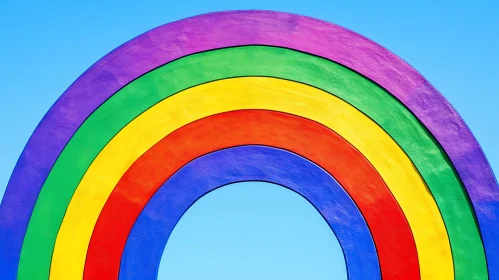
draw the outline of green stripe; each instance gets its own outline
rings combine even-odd
[[[483,247],[473,212],[464,189],[443,149],[412,113],[389,93],[368,79],[345,67],[322,58],[282,48],[258,46],[246,46],[211,51],[185,57],[165,65],[137,79],[119,91],[95,111],[76,132],[54,165],[39,195],[28,227],[21,254],[18,278],[24,280],[48,279],[51,259],[56,237],[72,195],[89,166],[106,144],[125,126],[136,117],[158,102],[186,88],[219,79],[247,76],[267,76],[291,80],[311,85],[335,95],[354,106],[379,124],[401,147],[408,155],[426,182],[440,209],[450,238],[456,276],[457,280],[487,279],[487,269]]]

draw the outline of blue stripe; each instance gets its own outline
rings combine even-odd
[[[353,201],[345,191],[330,174],[309,160],[290,152],[275,148],[260,146],[241,146],[214,152],[196,159],[183,167],[168,180],[163,185],[147,204],[134,225],[127,241],[120,267],[120,280],[156,280],[161,258],[168,239],[176,224],[191,205],[208,192],[228,184],[245,181],[264,181],[284,186],[303,196],[321,213],[334,232],[342,248],[346,262],[348,278],[354,280],[376,280],[381,279],[379,264],[375,246],[366,222]]]

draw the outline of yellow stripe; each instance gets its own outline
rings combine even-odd
[[[183,91],[162,101],[142,114],[115,136],[100,153],[87,171],[79,185],[68,207],[67,212],[57,238],[51,266],[50,280],[82,280],[86,253],[93,229],[105,202],[125,171],[145,152],[168,134],[189,123],[204,117],[223,112],[241,109],[265,109],[279,111],[297,115],[319,122],[337,132],[360,151],[375,167],[386,182],[405,214],[415,237],[421,269],[422,279],[430,279],[449,280],[454,278],[452,257],[445,227],[437,206],[425,184],[407,156],[388,134],[361,112],[340,99],[324,91],[299,83],[271,78],[255,77],[245,77],[212,82]]]

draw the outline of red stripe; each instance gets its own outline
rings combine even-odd
[[[262,110],[239,110],[206,117],[184,126],[165,137],[138,159],[124,175],[110,196],[99,217],[90,242],[85,266],[84,279],[89,280],[101,279],[105,280],[118,279],[121,257],[130,231],[135,221],[146,204],[156,191],[171,175],[188,162],[209,152],[234,146],[252,144],[273,146],[294,152],[316,163],[332,175],[345,189],[355,202],[364,216],[373,236],[379,257],[381,270],[383,279],[420,279],[416,247],[410,228],[401,209],[382,179],[372,165],[351,145],[337,134],[323,125],[304,118],[284,113]]]

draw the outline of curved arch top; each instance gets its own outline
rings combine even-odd
[[[394,95],[410,109],[437,139],[451,159],[465,185],[476,213],[485,246],[491,279],[499,279],[499,242],[499,224],[495,221],[499,213],[499,194],[496,181],[482,151],[468,128],[452,107],[424,78],[406,63],[380,46],[359,35],[333,24],[297,15],[264,11],[240,11],[208,14],[165,25],[143,34],[113,51],[94,65],[74,83],[54,105],[41,122],[31,137],[16,166],[0,206],[0,268],[7,280],[15,279],[23,240],[30,216],[41,188],[51,168],[64,147],[86,118],[109,97],[132,80],[157,67],[183,56],[212,49],[243,45],[270,45],[294,49],[324,57],[346,66],[371,79]],[[211,32],[197,32],[199,26],[209,26]]]
[[[158,191],[148,203],[136,221],[128,238],[122,258],[119,279],[124,280],[140,279],[145,280],[155,280],[166,241],[180,218],[194,202],[207,193],[219,187],[237,182],[250,181],[263,181],[285,186],[306,198],[321,214],[333,230],[344,251],[348,280],[372,280],[381,279],[376,252],[369,230],[362,216],[351,199],[331,176],[321,168],[306,159],[289,152],[274,148],[262,146],[244,146],[230,148],[205,155],[192,161],[177,171]]]

